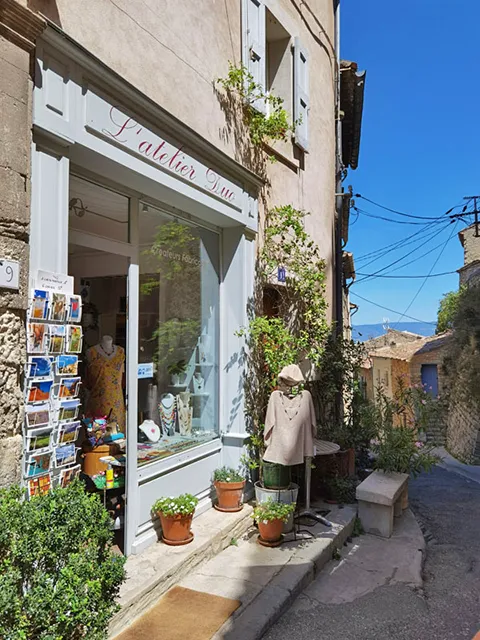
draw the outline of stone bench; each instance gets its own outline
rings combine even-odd
[[[387,473],[375,471],[356,488],[356,497],[359,505],[358,514],[365,532],[387,538],[392,536],[394,517],[402,515],[402,499],[404,494],[408,489],[408,474],[402,473]]]

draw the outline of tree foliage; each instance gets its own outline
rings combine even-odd
[[[447,292],[440,301],[437,317],[437,322],[436,333],[439,334],[447,331],[453,329],[454,319],[458,309],[458,307],[464,288],[462,287],[457,291]]]

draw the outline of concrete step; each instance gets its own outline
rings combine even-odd
[[[249,504],[245,504],[242,511],[235,513],[223,513],[210,509],[194,519],[192,529],[195,535],[193,542],[185,546],[171,547],[159,541],[140,554],[130,556],[126,563],[127,580],[121,587],[119,602],[121,609],[112,619],[109,629],[109,638],[112,638],[139,617],[159,599],[161,595],[184,578],[198,567],[220,553],[235,540],[240,538],[252,525],[251,516],[253,509]]]
[[[258,640],[280,616],[307,585],[312,582],[325,565],[331,560],[336,549],[340,549],[352,532],[356,516],[356,506],[335,507],[329,506],[331,510],[328,517],[333,523],[332,529],[320,524],[313,526],[302,526],[298,534],[286,534],[284,543],[278,548],[265,548],[257,543],[258,530],[252,527],[215,557],[197,567],[178,581],[181,586],[203,592],[240,600],[241,605],[212,638],[212,640]]]

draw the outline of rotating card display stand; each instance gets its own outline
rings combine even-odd
[[[77,462],[77,442],[81,424],[77,419],[80,403],[78,396],[81,381],[78,375],[79,354],[82,350],[83,333],[80,324],[82,312],[81,296],[73,294],[73,278],[51,274],[53,286],[60,281],[66,286],[63,291],[50,289],[48,283],[42,282],[42,286],[32,289],[27,324],[27,349],[28,359],[26,367],[25,416],[23,430],[24,453],[23,458],[23,484],[29,498],[48,492],[53,485],[65,486],[80,473],[80,466]]]

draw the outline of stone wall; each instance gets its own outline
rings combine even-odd
[[[464,265],[467,265],[480,259],[480,237],[475,237],[475,226],[474,225],[462,230],[460,234],[462,241],[464,252]]]
[[[4,9],[0,14],[0,152],[0,257],[18,261],[20,265],[20,287],[18,292],[0,288],[0,487],[19,481],[21,470],[24,371],[26,358],[25,320],[28,301],[28,273],[30,201],[30,167],[32,94],[31,55],[35,38],[43,28],[44,22],[23,6],[11,0],[6,0]]]
[[[480,413],[477,407],[467,404],[461,400],[451,400],[447,421],[447,448],[449,452],[460,460],[467,463],[471,463],[474,458],[478,433],[480,429]]]

